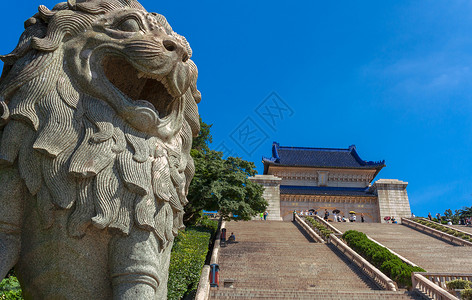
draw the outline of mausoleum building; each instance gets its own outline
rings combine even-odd
[[[276,220],[291,220],[293,211],[303,211],[314,209],[323,214],[326,208],[330,213],[329,219],[333,219],[332,210],[339,210],[341,216],[348,218],[350,210],[356,212],[357,218],[360,222],[360,213],[364,214],[366,222],[382,222],[386,216],[394,217],[398,220],[402,217],[410,217],[411,213],[408,197],[406,190],[408,183],[394,179],[382,179],[374,180],[385,165],[385,161],[366,161],[361,159],[354,144],[346,149],[328,148],[286,147],[274,142],[272,146],[272,156],[268,158],[263,157],[264,170],[263,175],[256,175],[250,179],[264,186],[264,197],[268,202],[269,219]]]

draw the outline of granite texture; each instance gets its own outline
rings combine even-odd
[[[195,171],[190,152],[192,137],[199,133],[199,119],[197,105],[201,98],[196,86],[197,68],[190,59],[192,52],[185,38],[175,33],[162,15],[147,12],[136,0],[71,0],[57,4],[52,10],[39,6],[39,12],[25,22],[25,30],[14,52],[0,57],[5,63],[0,83],[0,219],[0,280],[14,265],[26,299],[166,299],[168,268],[173,239],[182,225],[183,210],[189,185]]]
[[[280,185],[281,179],[275,176],[271,175],[256,175],[248,179],[263,186],[264,189],[262,197],[268,202],[268,206],[266,211],[268,212],[267,220],[276,220],[281,221],[282,219],[280,213]],[[259,216],[256,216],[255,219],[259,219]]]
[[[379,209],[379,213],[380,219],[383,223],[384,217],[395,217],[396,220],[400,222],[401,218],[411,218],[411,213],[409,200],[406,188],[407,188],[408,182],[404,182],[396,179],[378,179],[372,186],[376,191],[378,195]]]

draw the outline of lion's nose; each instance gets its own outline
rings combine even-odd
[[[164,40],[163,43],[164,47],[167,51],[171,51],[171,52],[175,51],[179,55],[182,57],[182,61],[185,62],[188,60],[188,54],[186,50],[186,49],[179,45],[175,42],[171,40]]]

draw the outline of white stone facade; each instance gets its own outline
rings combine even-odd
[[[254,182],[261,184],[264,188],[263,197],[268,203],[268,207],[267,209],[268,215],[267,220],[282,220],[280,213],[281,213],[280,206],[280,186],[281,178],[276,177],[272,175],[256,175],[253,177],[248,178]]]
[[[378,196],[379,210],[379,215],[381,220],[388,216],[393,217],[399,221],[401,217],[410,217],[411,213],[408,196],[406,189],[408,182],[404,182],[399,180],[393,179],[379,179],[371,186],[375,189]]]
[[[269,203],[270,213],[278,219],[291,220],[293,212],[314,210],[323,215],[326,209],[330,214],[329,219],[334,222],[333,211],[340,210],[339,216],[349,218],[350,212],[354,211],[359,222],[364,217],[365,222],[384,222],[385,216],[394,217],[398,220],[402,217],[410,217],[411,213],[406,188],[408,183],[393,179],[380,179],[374,182],[375,178],[385,165],[385,161],[366,161],[361,159],[354,145],[344,148],[321,148],[281,146],[275,141],[272,146],[272,156],[268,158],[263,157],[264,175],[258,175],[252,179],[265,187],[264,197]]]
[[[269,220],[291,220],[293,211],[304,211],[315,208],[321,214],[326,208],[330,213],[329,219],[333,220],[332,211],[336,209],[341,211],[340,216],[349,217],[349,211],[355,211],[360,222],[360,213],[364,214],[365,222],[383,222],[385,216],[395,217],[398,221],[402,217],[411,217],[411,212],[408,197],[406,190],[408,183],[394,179],[379,179],[370,187],[370,183],[376,175],[376,170],[325,169],[288,167],[271,167],[268,175],[257,175],[249,179],[260,184],[265,188],[263,196],[268,202]],[[280,194],[280,185],[295,186],[314,186],[337,187],[369,188],[372,193],[371,197],[320,195],[290,195]]]

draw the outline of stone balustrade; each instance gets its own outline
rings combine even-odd
[[[350,260],[356,264],[362,271],[381,287],[386,290],[397,291],[398,289],[396,282],[391,279],[366,260],[352,249],[334,234],[330,234],[330,242]]]
[[[326,242],[321,238],[321,236],[316,233],[314,229],[310,226],[301,218],[297,215],[295,213],[295,222],[299,224],[316,242],[322,243]]]
[[[427,272],[426,272],[425,271],[417,274],[420,274],[431,281],[432,282],[444,289],[446,289],[446,283],[453,280],[457,280],[460,279],[465,280],[472,281],[472,274],[450,273]]]
[[[459,246],[472,246],[472,242],[463,239],[452,235],[433,228],[418,223],[407,218],[401,218],[401,220],[402,224],[408,226],[417,230],[433,236]]]
[[[458,228],[444,224],[441,224],[437,223],[440,225],[448,228],[459,232],[468,236],[471,238],[472,238],[472,233],[464,231]],[[417,218],[425,221],[426,221],[433,222],[431,221],[426,218],[419,217],[421,218]]]
[[[438,284],[430,280],[427,276],[431,275],[436,278],[440,275],[437,273],[413,272],[412,275],[412,288],[419,291],[424,294],[431,299],[442,300],[460,300],[458,298],[448,292]],[[444,277],[445,278],[448,276]]]
[[[352,249],[339,238],[336,236],[343,233],[323,219],[316,215],[314,216],[310,216],[315,218],[319,222],[334,232],[329,236],[329,242],[331,243],[350,260],[356,264],[361,270],[382,288],[386,290],[393,291],[397,291],[398,289],[397,284],[391,279],[366,260]],[[310,229],[315,234],[316,234],[311,227],[307,224],[297,215],[295,215],[295,220],[308,232]],[[319,235],[317,236],[323,241]]]
[[[366,235],[368,239],[382,247],[386,248],[388,250],[393,254],[400,258],[403,262],[412,266],[417,266],[417,265],[399,254],[387,247],[377,241]],[[315,216],[314,216],[316,220],[323,224],[326,227],[336,233],[336,235],[342,235],[343,233],[335,227],[327,222],[322,218],[317,215]]]
[[[338,234],[342,235],[343,233],[332,225],[330,224],[322,218],[320,216],[316,215],[315,216],[311,216],[313,217],[319,222],[324,225],[324,226],[332,231],[336,234]]]
[[[204,265],[201,274],[196,294],[194,300],[208,300],[210,295],[210,265]],[[216,233],[212,254],[210,261],[210,264],[218,264],[218,260],[220,247],[220,239],[221,231],[226,225],[226,221],[221,221],[218,229]]]

